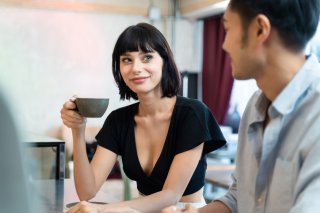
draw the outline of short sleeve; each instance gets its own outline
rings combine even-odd
[[[119,126],[118,126],[115,118],[116,116],[114,112],[113,112],[111,113],[110,113],[101,129],[98,133],[96,137],[97,143],[101,146],[117,154],[120,154],[120,148],[119,137],[116,136],[119,134]]]
[[[221,147],[227,143],[215,119],[209,109],[205,105],[199,104],[195,107],[191,107],[184,111],[182,116],[184,118],[180,120],[179,125],[178,141],[176,144],[176,154],[192,149],[204,142],[203,155],[213,151]]]

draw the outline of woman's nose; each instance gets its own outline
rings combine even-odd
[[[136,60],[133,62],[132,71],[136,73],[140,73],[142,71],[143,65],[142,67],[143,64],[138,60]]]

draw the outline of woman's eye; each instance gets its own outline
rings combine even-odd
[[[132,61],[128,58],[123,58],[122,57],[121,62],[125,64],[128,64]]]
[[[149,54],[145,55],[144,54],[143,61],[146,62],[150,61],[153,57],[152,55],[147,55]]]

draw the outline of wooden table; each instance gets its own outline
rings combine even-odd
[[[208,166],[205,177],[206,182],[207,182],[215,186],[221,187],[227,189],[232,182],[231,175],[235,168],[235,165],[231,164],[233,165],[208,165]]]

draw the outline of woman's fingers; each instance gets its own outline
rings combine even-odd
[[[81,123],[85,120],[83,116],[82,116],[77,112],[76,111],[63,108],[62,108],[60,112],[61,116],[62,119],[66,119],[70,121],[71,122],[76,122]]]
[[[77,95],[73,95],[69,100],[73,102],[75,101],[78,96]]]
[[[181,212],[181,210],[175,206],[170,206],[161,210],[163,211],[160,213],[172,213]]]
[[[166,208],[162,210],[162,213],[174,213],[181,212],[196,213],[198,212],[198,209],[195,208],[190,205],[191,204],[186,204],[186,206],[182,209],[179,208],[175,206],[171,206]]]
[[[76,96],[74,96],[70,98],[70,100],[64,103],[62,108],[60,111],[61,117],[63,122],[67,127],[72,128],[78,128],[83,126],[86,122],[86,118],[85,118],[82,116],[76,111],[75,112],[76,106],[76,105],[74,101],[76,98]]]
[[[99,211],[101,208],[101,206],[99,205],[94,204],[84,201],[82,201],[67,211],[66,213],[99,213]]]
[[[193,207],[189,204],[186,204],[185,208],[181,211],[184,212],[193,213],[197,213],[198,211],[198,209]]]
[[[67,101],[63,104],[63,108],[70,110],[72,110],[76,109],[76,105],[74,101],[71,101],[71,99],[68,101]]]
[[[129,207],[117,207],[109,209],[107,208],[108,209],[103,209],[103,212],[106,213],[140,213],[140,212]]]

